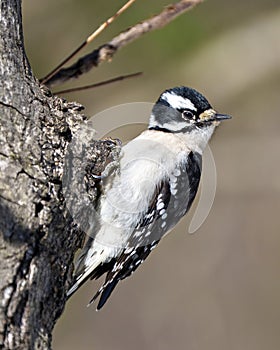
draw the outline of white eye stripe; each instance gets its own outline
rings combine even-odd
[[[197,111],[197,109],[192,102],[188,99],[178,95],[174,94],[170,92],[166,92],[162,94],[161,98],[169,103],[173,108],[179,109],[186,108],[195,111]]]
[[[164,123],[162,126],[162,127],[171,131],[178,131],[183,129],[186,128],[187,125],[185,121],[181,122],[178,122],[174,121],[169,123]]]

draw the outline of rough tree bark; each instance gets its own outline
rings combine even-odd
[[[51,349],[51,334],[55,322],[62,312],[65,302],[65,291],[68,284],[67,280],[70,275],[69,267],[73,259],[73,254],[82,241],[82,235],[76,228],[63,204],[62,187],[62,172],[66,148],[76,127],[84,118],[81,105],[64,101],[50,94],[48,90],[41,89],[38,81],[33,75],[24,51],[22,29],[21,0],[1,0],[0,33],[0,165],[0,320],[0,349]],[[99,154],[96,165],[101,167],[109,153],[105,142],[96,143],[96,150]]]
[[[83,233],[78,230],[66,208],[62,190],[62,176],[67,146],[72,138],[73,134],[85,117],[82,113],[83,107],[76,103],[69,103],[51,94],[49,90],[41,87],[39,82],[33,74],[24,51],[22,28],[21,0],[0,0],[0,156],[0,349],[50,349],[52,330],[65,305],[65,293],[69,284],[74,253],[83,241]],[[112,143],[104,141],[95,141],[91,146],[90,162],[97,172],[102,171],[111,152]],[[164,17],[169,10],[171,18],[202,0],[181,0],[184,7],[178,12],[176,7],[163,11]]]

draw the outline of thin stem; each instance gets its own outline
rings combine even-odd
[[[79,91],[88,90],[86,89],[91,89],[106,85],[123,80],[141,75],[144,73],[140,72],[136,72],[138,73],[134,73],[126,75],[116,77],[108,80],[102,81],[98,83],[93,84],[79,87],[76,87],[68,89],[58,91],[53,94],[61,94],[74,92]]]
[[[59,84],[65,83],[68,80],[80,77],[81,75],[98,66],[103,62],[110,61],[118,50],[136,40],[147,33],[161,28],[167,25],[177,17],[202,2],[204,0],[182,0],[165,7],[160,13],[141,22],[131,27],[117,35],[110,41],[104,44],[90,53],[82,57],[76,62],[70,66],[59,70],[48,79],[46,84],[49,88]]]
[[[41,83],[44,84],[48,82],[63,66],[86,46],[91,42],[106,28],[120,15],[132,5],[136,0],[129,0],[126,4],[119,9],[116,13],[104,22],[81,44],[69,55],[57,66],[48,74],[43,78],[41,79]]]

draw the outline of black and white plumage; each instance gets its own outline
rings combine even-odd
[[[185,87],[177,87],[163,92],[154,106],[150,117],[149,128],[123,147],[120,160],[119,171],[114,176],[108,177],[98,207],[99,221],[90,233],[90,237],[85,245],[77,263],[73,285],[68,292],[68,296],[72,295],[86,280],[99,278],[102,274],[107,274],[104,283],[94,296],[91,303],[100,295],[97,309],[101,308],[107,300],[119,281],[131,275],[157,245],[161,238],[176,225],[181,218],[187,213],[196,195],[200,179],[202,154],[215,128],[221,120],[228,119],[230,116],[218,114],[201,94],[193,89]]]

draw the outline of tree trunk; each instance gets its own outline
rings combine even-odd
[[[40,88],[40,84],[33,75],[24,50],[22,28],[21,0],[0,0],[1,7],[0,26],[0,163],[0,298],[0,349],[51,349],[51,332],[65,305],[65,292],[69,285],[71,263],[75,251],[81,244],[83,235],[75,226],[70,215],[65,208],[62,190],[62,173],[66,149],[74,131],[85,117],[81,113],[82,105],[66,102],[52,95],[48,90]],[[99,150],[98,161],[101,168],[106,156],[106,144],[97,141],[95,150]]]

